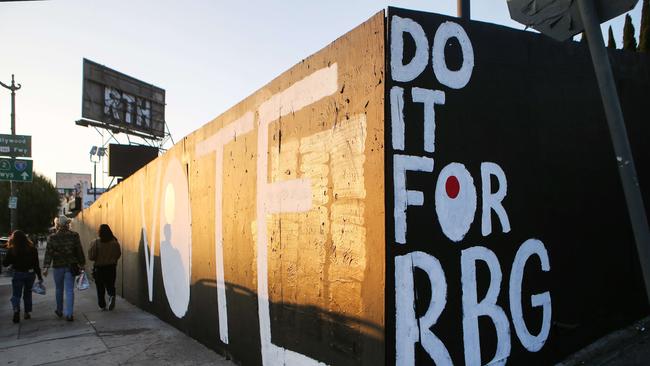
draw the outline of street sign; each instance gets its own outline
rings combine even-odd
[[[9,199],[8,204],[8,208],[12,209],[16,209],[17,208],[17,204],[18,198],[15,196],[10,196]]]
[[[574,0],[507,0],[508,7],[512,19],[536,30],[559,41],[564,41],[583,31],[584,27],[578,6],[578,2]],[[594,0],[599,18],[599,22],[602,23],[633,9],[639,0]]]
[[[0,134],[0,156],[21,157],[31,157],[31,136],[24,135],[20,135]]]
[[[30,182],[32,181],[33,171],[33,160],[16,159],[4,158],[0,158],[0,181],[7,181]]]

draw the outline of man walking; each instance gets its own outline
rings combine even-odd
[[[56,289],[56,308],[55,313],[60,318],[64,316],[67,321],[73,321],[74,291],[74,279],[81,271],[85,265],[85,258],[81,244],[79,234],[69,229],[70,221],[72,220],[62,214],[56,221],[56,232],[48,237],[48,242],[45,255],[43,275],[47,276],[50,265],[54,268],[54,278]],[[64,293],[65,288],[65,308],[63,307]]]

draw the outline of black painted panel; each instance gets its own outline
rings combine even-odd
[[[613,151],[587,46],[574,42],[559,43],[538,34],[432,14],[389,8],[387,23],[386,156],[386,224],[387,246],[386,290],[387,364],[396,363],[396,342],[404,339],[396,334],[396,258],[406,258],[419,251],[439,260],[447,284],[446,304],[430,331],[443,343],[455,365],[466,364],[466,355],[478,350],[464,340],[461,254],[470,247],[484,247],[496,255],[502,275],[496,306],[508,319],[509,341],[508,364],[549,365],[569,355],[607,333],[628,324],[648,313],[640,269]],[[650,93],[648,57],[616,50],[611,55],[642,187],[650,207],[648,137],[647,97]],[[543,322],[542,307],[531,307],[531,295],[550,292],[552,313],[549,334],[540,350],[532,351],[525,349],[515,329],[509,295],[511,274],[516,253],[527,239],[539,239],[547,252],[551,270],[543,272],[539,256],[531,256],[524,267],[521,294],[524,322],[533,336],[539,333]],[[443,84],[433,71],[430,50],[440,26],[447,21],[460,25],[470,39],[475,61],[469,82],[462,88],[453,88]],[[443,168],[453,162],[465,165],[476,190],[476,210],[465,237],[455,243],[444,233],[435,207],[444,201],[459,202],[445,197],[468,192],[469,186],[460,179],[460,188],[450,180],[439,200],[435,198],[436,184]],[[426,34],[428,47],[427,66],[413,81],[396,81],[391,70],[391,38],[394,16],[414,20]],[[406,210],[406,244],[396,243],[394,160],[395,154],[433,159],[433,172],[406,171],[406,190],[423,192],[423,205],[409,204]],[[495,210],[491,211],[492,234],[482,235],[482,192],[481,163],[493,162],[505,172],[508,193],[501,202],[512,230],[505,232]],[[412,102],[413,87],[445,92],[445,104],[435,104],[435,152],[424,151],[423,103]],[[392,147],[391,87],[404,88],[405,149]],[[415,318],[420,319],[429,306],[433,287],[424,271],[414,267],[414,280]],[[495,327],[491,317],[479,316],[481,364],[487,364],[495,355],[497,340]],[[446,66],[452,71],[458,70],[464,59],[458,40],[452,37],[445,45]],[[492,277],[485,262],[476,264],[476,281],[466,280],[476,284],[478,300],[485,298]],[[416,327],[414,358],[416,364],[432,364]],[[405,34],[403,58],[407,64],[416,52],[412,37]],[[495,176],[491,176],[492,194],[501,186]],[[397,276],[397,285],[405,284],[403,276]],[[459,211],[441,209],[452,215]],[[408,356],[404,364],[413,363]]]

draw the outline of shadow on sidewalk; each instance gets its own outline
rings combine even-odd
[[[87,290],[81,291],[75,290],[74,321],[70,322],[60,319],[54,314],[55,304],[55,288],[51,274],[44,279],[47,290],[46,295],[33,294],[33,306],[32,319],[27,320],[21,319],[20,324],[13,324],[11,318],[13,311],[9,302],[11,295],[11,284],[0,283],[0,346],[0,364],[37,365],[43,364],[68,365],[143,363],[167,365],[183,363],[200,364],[232,365],[220,356],[152,315],[141,310],[119,297],[115,311],[102,311],[98,308],[94,284]]]

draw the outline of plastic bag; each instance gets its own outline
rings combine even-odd
[[[33,292],[40,295],[45,295],[46,293],[46,288],[42,281],[37,281],[39,282],[35,282],[32,288],[32,292]]]
[[[82,271],[80,275],[76,277],[76,288],[81,291],[88,289],[90,286],[89,281],[87,275],[85,271]]]

